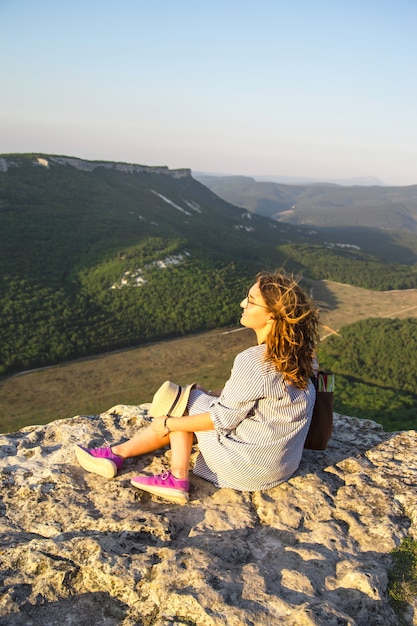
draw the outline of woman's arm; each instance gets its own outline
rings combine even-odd
[[[171,431],[181,431],[190,432],[214,430],[214,426],[209,412],[193,415],[187,415],[180,417],[170,417],[164,416],[152,419],[152,427],[155,433],[161,437],[167,436],[167,428]]]

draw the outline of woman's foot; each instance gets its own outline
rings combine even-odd
[[[86,471],[94,473],[106,478],[112,478],[116,476],[124,461],[124,458],[113,453],[110,447],[94,448],[90,449],[77,445],[75,451],[79,463]]]
[[[131,484],[136,487],[155,495],[159,496],[167,500],[181,504],[187,503],[189,498],[189,479],[178,479],[173,476],[170,470],[160,475],[152,476],[136,476],[131,480]]]

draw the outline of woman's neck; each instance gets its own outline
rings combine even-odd
[[[256,330],[257,341],[258,345],[264,344],[269,333],[270,329],[268,328],[266,329],[264,329]]]

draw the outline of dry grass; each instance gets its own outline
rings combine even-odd
[[[106,354],[101,356],[34,371],[12,377],[0,382],[0,432],[12,432],[26,425],[43,424],[55,419],[71,417],[78,414],[98,414],[117,404],[138,404],[151,401],[153,394],[164,380],[169,379],[181,384],[195,381],[213,389],[221,387],[228,377],[235,354],[253,343],[253,333],[243,329],[239,332],[216,331],[163,342],[125,351]]]
[[[229,331],[216,331],[158,343],[126,351],[114,353],[23,374],[5,380],[0,383],[0,432],[12,432],[26,425],[43,424],[55,419],[71,417],[78,414],[98,414],[117,404],[138,404],[150,401],[155,391],[164,380],[170,379],[181,384],[197,381],[210,388],[219,388],[228,377],[234,356],[254,342],[254,333],[245,329],[233,329]],[[375,292],[337,283],[311,281],[314,297],[322,303],[322,321],[336,331],[347,324],[370,317],[417,317],[417,290],[386,292]]]
[[[411,317],[417,317],[417,290],[399,290],[383,292],[378,292],[360,288],[349,285],[327,281],[310,281],[315,299],[324,304],[321,317],[323,323],[330,325],[334,330],[338,330],[343,326],[366,318],[398,318],[403,319]]]

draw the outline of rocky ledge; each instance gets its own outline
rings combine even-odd
[[[244,494],[228,489],[219,489],[191,475],[190,503],[179,507],[130,487],[130,478],[143,470],[152,472],[167,467],[170,452],[129,460],[119,476],[109,481],[83,471],[74,460],[74,443],[99,445],[129,437],[146,424],[148,404],[136,407],[120,405],[99,416],[78,416],[0,436],[1,502],[0,507],[1,575],[0,624],[10,626],[89,624],[135,626],[197,625],[306,626],[337,625],[398,626],[400,620],[391,607],[387,590],[390,553],[405,537],[417,538],[417,472],[415,432],[385,433],[376,423],[335,415],[335,432],[325,452],[306,451],[298,472],[287,482],[269,491]],[[417,607],[413,605],[403,619],[405,624],[417,624]]]

